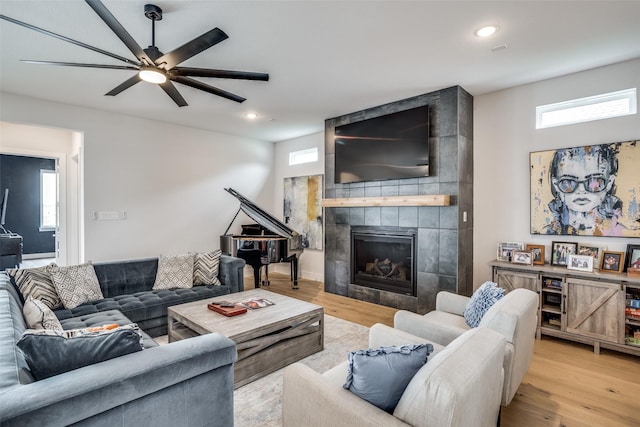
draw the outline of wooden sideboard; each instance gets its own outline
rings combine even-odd
[[[640,276],[630,276],[625,273],[616,274],[597,271],[586,272],[548,265],[527,265],[496,261],[491,264],[494,283],[508,291],[517,288],[527,288],[539,294],[539,301],[537,339],[543,334],[592,345],[597,355],[602,347],[640,356]]]

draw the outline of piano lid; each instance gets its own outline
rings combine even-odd
[[[299,235],[299,233],[289,228],[283,223],[259,207],[251,201],[230,187],[224,190],[236,197],[240,202],[240,209],[256,222],[267,229],[281,236],[290,238]]]

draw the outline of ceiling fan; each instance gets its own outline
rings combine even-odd
[[[144,15],[152,21],[152,45],[143,50],[100,0],[84,0],[120,39],[138,60],[132,60],[84,43],[0,14],[2,19],[119,60],[130,65],[112,65],[26,60],[21,60],[29,63],[60,66],[129,70],[137,73],[104,95],[114,96],[131,87],[142,80],[159,85],[180,108],[188,105],[173,83],[175,82],[241,103],[245,98],[201,82],[189,77],[205,77],[268,81],[270,75],[263,73],[188,67],[178,67],[179,64],[228,38],[227,34],[217,27],[207,32],[166,54],[160,51],[155,45],[155,22],[162,19],[162,8],[149,3],[144,6]]]

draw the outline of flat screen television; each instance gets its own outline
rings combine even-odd
[[[423,106],[335,127],[335,183],[343,183],[395,179],[429,176],[429,106]]]

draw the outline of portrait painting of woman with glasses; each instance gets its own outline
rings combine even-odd
[[[577,147],[555,150],[551,156],[551,152],[531,153],[532,169],[532,234],[608,236],[631,237],[640,235],[640,209],[640,162],[635,141],[632,146],[627,143],[606,144]],[[624,182],[625,201],[617,192],[620,179]],[[620,163],[628,167],[635,163],[635,170],[626,170],[623,178]],[[546,153],[546,158],[551,157],[546,166],[542,165],[542,158],[535,155]],[[621,148],[627,148],[622,151],[626,162],[620,162]],[[546,192],[541,188],[546,181],[548,188]],[[538,160],[538,172],[534,172],[536,160]],[[538,222],[534,226],[534,218]]]

